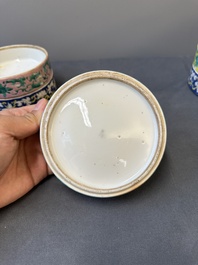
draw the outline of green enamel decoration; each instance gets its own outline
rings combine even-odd
[[[195,68],[197,72],[198,70],[198,51],[197,49],[194,60],[193,65]]]
[[[3,87],[1,83],[0,86],[0,94],[2,94],[5,98],[7,94],[11,94],[8,92],[12,91],[12,89],[8,87],[4,86]]]
[[[33,73],[30,77],[30,81],[35,80],[37,79],[40,74],[41,73]]]
[[[25,78],[17,78],[19,79],[14,79],[6,81],[6,83],[11,83],[13,85],[17,84],[15,83],[20,83],[20,87],[25,85]]]
[[[35,88],[37,88],[41,86],[41,83],[33,83],[32,85],[32,89]]]

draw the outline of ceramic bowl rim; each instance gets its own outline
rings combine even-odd
[[[37,50],[41,51],[45,54],[45,58],[35,66],[30,69],[26,71],[24,71],[18,74],[11,75],[4,77],[0,78],[0,82],[2,82],[6,80],[16,78],[23,75],[23,76],[27,76],[33,71],[35,71],[40,68],[49,60],[49,56],[48,51],[44,48],[40,46],[36,45],[28,44],[15,44],[13,45],[9,45],[0,47],[0,52],[4,50],[22,48],[28,48]]]

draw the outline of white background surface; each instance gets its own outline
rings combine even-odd
[[[45,47],[49,52],[51,60],[70,60],[125,57],[189,55],[194,55],[198,39],[198,0],[168,0],[164,1],[160,0],[59,0],[5,0],[0,0],[0,46],[22,43],[35,44]]]

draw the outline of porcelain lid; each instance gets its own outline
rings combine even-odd
[[[110,71],[92,71],[75,77],[64,84],[55,92],[48,104],[44,112],[41,123],[40,136],[42,149],[46,160],[55,175],[65,184],[74,190],[84,194],[96,197],[111,197],[120,195],[128,192],[136,188],[146,181],[152,174],[159,164],[164,153],[166,142],[166,125],[163,113],[157,100],[148,88],[135,79],[127,75],[121,73]]]

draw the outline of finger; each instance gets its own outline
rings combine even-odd
[[[43,99],[36,104],[31,112],[26,112],[25,115],[21,116],[6,116],[2,115],[0,118],[1,118],[0,122],[1,126],[1,131],[3,130],[6,134],[10,135],[18,139],[22,139],[27,137],[35,133],[39,130],[40,123],[43,112],[47,104],[47,100]]]

